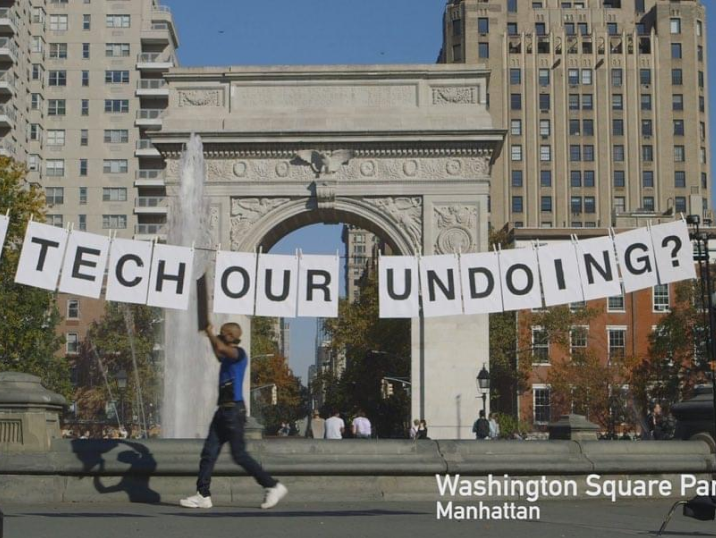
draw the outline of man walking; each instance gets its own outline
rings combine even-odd
[[[248,360],[246,353],[239,345],[242,332],[240,326],[235,323],[226,323],[221,328],[219,336],[214,335],[211,324],[205,330],[217,359],[221,364],[219,379],[219,392],[218,407],[213,418],[201,455],[196,495],[180,500],[180,505],[189,508],[211,508],[210,485],[212,472],[222,446],[228,441],[233,459],[265,489],[265,498],[260,508],[267,509],[273,507],[287,494],[287,488],[268,474],[245,450],[244,429],[246,418],[246,411],[242,391],[243,382]]]
[[[340,417],[340,413],[336,410],[330,418],[326,420],[325,425],[326,435],[326,439],[342,439],[342,435],[345,430],[345,425],[344,421]]]
[[[472,430],[478,440],[483,440],[489,438],[490,428],[489,422],[485,417],[485,411],[481,410],[479,413],[479,418],[474,424]]]

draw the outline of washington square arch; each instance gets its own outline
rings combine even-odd
[[[424,255],[487,250],[488,196],[491,164],[501,148],[505,132],[494,129],[487,107],[488,71],[456,65],[183,68],[171,70],[166,76],[170,90],[169,107],[151,137],[167,162],[166,177],[169,196],[177,192],[180,152],[193,131],[203,139],[207,170],[205,193],[210,199],[209,223],[216,243],[235,251],[266,251],[285,235],[301,227],[317,223],[349,223],[378,234],[400,255]],[[479,407],[475,379],[482,365],[489,362],[487,316],[412,319],[411,392],[411,418],[426,418],[432,438],[468,438]],[[240,319],[247,335],[251,319]]]

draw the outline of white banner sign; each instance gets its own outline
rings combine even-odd
[[[534,248],[529,247],[499,251],[503,303],[505,311],[538,308],[542,307],[542,297],[539,278],[539,266],[537,254]]]
[[[421,257],[419,261],[421,290],[423,301],[423,317],[430,317],[458,315],[463,313],[461,283],[459,269],[459,261],[457,255],[438,255]]]
[[[693,249],[689,237],[687,225],[684,221],[680,220],[670,223],[651,226],[651,233],[660,283],[665,284],[682,280],[696,278],[693,256]]]
[[[577,242],[577,249],[579,265],[579,271],[585,300],[591,300],[605,297],[621,295],[621,288],[614,249],[614,244],[610,236],[606,236]]]
[[[192,279],[194,252],[192,248],[155,244],[150,277],[148,298],[147,305],[171,309],[188,310],[191,288],[194,284]]]
[[[271,317],[296,317],[298,288],[297,284],[298,278],[298,257],[286,255],[259,255],[258,260],[256,306],[256,315]]]
[[[636,290],[654,286],[658,284],[658,278],[653,253],[651,236],[648,229],[640,228],[619,234],[614,237],[614,242],[617,252],[625,292],[629,293]]]
[[[109,237],[77,231],[70,234],[67,244],[59,288],[60,292],[85,296],[95,298],[100,298],[110,243]]]
[[[2,248],[3,248],[7,232],[9,225],[9,218],[6,216],[0,216],[0,258],[2,254]]]
[[[53,291],[56,290],[68,235],[65,229],[34,222],[28,222],[27,229],[14,282]]]
[[[545,306],[551,306],[584,301],[584,294],[579,276],[579,265],[574,243],[570,241],[538,247],[538,255]]]
[[[459,256],[464,309],[464,314],[483,314],[499,312],[503,312],[501,283],[499,262],[497,253],[472,253]]]
[[[254,253],[225,252],[219,251],[216,256],[213,309],[214,313],[227,314],[253,315],[255,303],[255,282],[257,257]]]
[[[301,255],[299,260],[298,299],[298,317],[319,317],[332,318],[338,316],[339,270],[339,256]]]
[[[417,258],[409,256],[380,256],[379,261],[379,318],[407,318],[418,317],[420,313],[419,298],[419,288],[418,263]]]
[[[150,277],[153,243],[148,241],[136,241],[116,238],[111,242],[110,258],[107,283],[106,299],[110,301],[138,304],[146,304]]]

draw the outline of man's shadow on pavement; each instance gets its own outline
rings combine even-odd
[[[157,463],[150,451],[141,443],[124,440],[98,440],[94,441],[82,440],[72,440],[72,446],[73,452],[83,464],[83,474],[93,474],[94,486],[98,493],[105,494],[126,491],[130,502],[147,503],[161,503],[161,497],[159,493],[152,490],[149,486],[150,479],[157,467]],[[112,485],[106,485],[103,481],[105,470],[105,456],[120,445],[124,445],[129,448],[118,453],[116,457],[118,462],[128,464],[129,468],[119,474],[119,482]]]

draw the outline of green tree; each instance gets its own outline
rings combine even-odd
[[[278,353],[274,353],[253,360],[251,367],[251,386],[256,388],[272,384],[276,384],[277,402],[275,406],[271,402],[271,390],[267,388],[256,392],[256,396],[252,399],[252,403],[257,404],[255,408],[260,414],[267,432],[275,435],[283,422],[291,423],[307,416],[308,412],[308,393],[306,388],[302,386],[299,378],[295,376],[289,367],[287,359]]]
[[[26,167],[11,159],[0,156],[0,214],[10,210],[10,223],[0,261],[0,370],[24,372],[39,376],[46,387],[70,398],[72,390],[68,360],[55,356],[64,340],[55,332],[60,316],[52,293],[36,288],[15,284],[14,279],[27,223],[31,218],[39,222],[45,222],[45,204],[43,192],[37,186],[26,184]]]
[[[77,361],[80,376],[76,395],[81,419],[96,419],[104,414],[105,403],[109,401],[109,396],[100,367],[98,356],[106,371],[115,398],[119,397],[113,376],[122,369],[127,373],[127,387],[124,397],[126,416],[130,417],[135,414],[141,419],[141,414],[136,405],[138,390],[135,380],[130,340],[125,317],[128,309],[130,316],[132,333],[143,402],[145,406],[144,413],[148,414],[148,403],[160,400],[161,390],[160,367],[155,360],[154,349],[162,322],[162,312],[158,309],[142,305],[130,305],[107,302],[103,316],[91,325]]]

